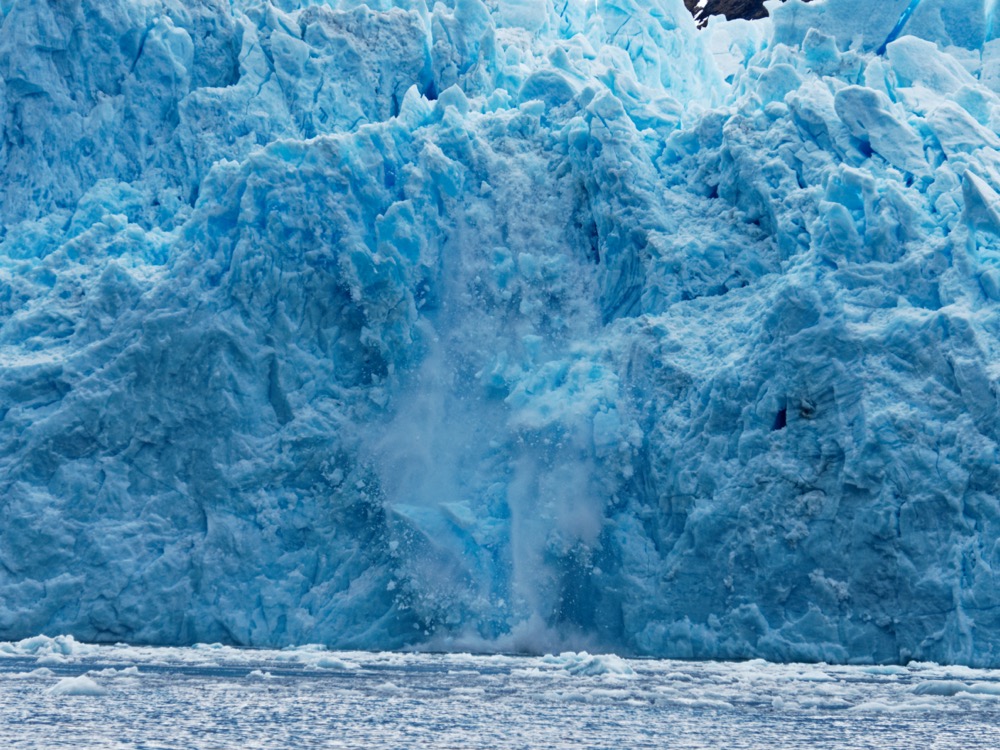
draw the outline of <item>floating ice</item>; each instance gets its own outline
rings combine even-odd
[[[35,636],[23,639],[15,643],[7,642],[0,643],[0,653],[37,656],[41,657],[50,655],[63,656],[71,656],[79,650],[80,644],[70,635],[59,635],[55,637]]]
[[[594,730],[587,746],[640,730],[653,737],[682,739],[677,733],[685,725],[686,745],[702,742],[707,725],[729,745],[752,743],[814,745],[835,726],[838,747],[870,746],[873,735],[918,741],[936,732],[953,741],[945,747],[995,747],[1000,671],[917,663],[891,669],[866,666],[666,661],[574,653],[536,657],[439,654],[337,652],[303,649],[166,648],[80,644],[72,669],[114,680],[115,701],[78,705],[71,723],[64,722],[65,708],[59,700],[37,700],[40,692],[54,686],[52,672],[21,673],[26,653],[10,643],[0,651],[0,698],[8,713],[33,712],[32,741],[49,746],[81,736],[79,744],[112,743],[129,726],[136,743],[153,743],[163,723],[135,722],[136,704],[164,717],[179,717],[176,706],[183,705],[183,719],[174,723],[174,731],[185,746],[202,747],[213,716],[231,717],[237,700],[240,720],[229,725],[229,737],[260,743],[274,724],[265,717],[282,714],[281,732],[317,742],[340,726],[340,737],[370,747],[424,721],[455,723],[448,736],[463,746],[519,746],[514,727],[555,727],[561,732],[549,744],[584,724]],[[307,659],[324,655],[358,665],[348,676],[317,671]],[[16,722],[0,722],[0,743],[24,742],[23,728]],[[507,732],[488,737],[498,715],[518,718]],[[901,711],[912,717],[903,727],[890,718]],[[864,714],[841,725],[844,710]],[[131,669],[139,669],[143,679],[127,678]],[[573,669],[602,664],[604,669]]]
[[[77,3],[3,2],[0,56],[0,638],[69,633],[82,641],[281,646],[311,642],[367,650],[406,647],[614,651],[646,655],[905,664],[912,659],[1000,666],[1000,432],[997,304],[1000,300],[1000,85],[993,3],[922,0],[891,40],[909,0],[770,3],[771,19],[696,27],[680,0],[411,3],[83,0]],[[43,659],[81,659],[80,643],[55,639],[19,647]],[[207,661],[227,650],[194,651]]]
[[[97,677],[139,677],[140,673],[137,666],[132,666],[119,669],[109,667],[98,670],[92,670],[88,672],[88,676]]]
[[[92,679],[84,674],[77,677],[69,677],[61,679],[58,683],[47,689],[47,693],[58,696],[80,696],[99,697],[107,694],[107,690],[100,686]]]
[[[573,675],[592,676],[604,675],[627,676],[635,676],[634,671],[624,659],[612,654],[592,655],[586,652],[575,653],[566,651],[558,656],[547,656],[542,659],[544,663],[556,665]]]
[[[950,696],[969,691],[969,687],[966,683],[954,680],[931,680],[914,685],[913,694],[917,695]]]
[[[344,671],[348,671],[358,669],[359,665],[353,662],[331,656],[324,656],[316,660],[313,665],[319,668]]]

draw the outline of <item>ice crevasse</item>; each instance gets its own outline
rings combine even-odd
[[[976,0],[769,2],[770,19],[695,25],[680,0],[457,0],[445,2],[250,0],[0,0],[0,640],[63,632],[88,641],[275,646],[318,641],[335,647],[542,650],[566,645],[672,657],[891,662],[916,659],[1000,667],[1000,45],[993,3]]]

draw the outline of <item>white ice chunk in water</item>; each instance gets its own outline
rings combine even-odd
[[[84,674],[76,677],[67,677],[62,679],[52,687],[48,688],[46,692],[52,695],[61,696],[81,696],[98,697],[106,695],[108,691],[99,685],[92,679]]]

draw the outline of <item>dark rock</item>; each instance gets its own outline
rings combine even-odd
[[[738,18],[749,19],[763,18],[768,15],[762,0],[685,0],[686,5],[700,25],[703,26],[711,15],[723,15],[730,19]]]

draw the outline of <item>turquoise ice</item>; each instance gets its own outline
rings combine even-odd
[[[312,642],[341,647],[512,650],[603,648],[636,655],[848,662],[934,661],[1000,666],[1000,315],[1000,82],[992,3],[922,0],[899,37],[878,54],[909,2],[771,2],[772,19],[695,26],[680,0],[357,2],[114,0],[3,0],[0,66],[0,640],[64,633],[86,641],[273,646]]]

